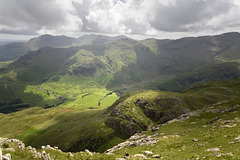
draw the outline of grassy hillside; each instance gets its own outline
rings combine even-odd
[[[87,35],[77,39],[63,36],[56,37],[48,35],[41,36],[31,40],[25,45],[35,49],[48,45],[59,48],[46,47],[23,55],[8,66],[8,62],[2,62],[2,70],[0,76],[1,84],[6,87],[0,93],[0,97],[6,97],[1,100],[4,105],[4,110],[6,110],[9,103],[14,100],[21,99],[21,105],[32,106],[43,106],[47,107],[58,106],[76,107],[81,108],[98,107],[100,100],[113,91],[125,89],[120,92],[128,93],[134,90],[145,89],[180,91],[200,82],[229,79],[239,77],[238,52],[238,47],[240,40],[240,33],[228,33],[223,35],[213,36],[208,36],[193,38],[184,38],[177,40],[161,40],[149,39],[141,41],[132,40],[122,36],[116,37],[110,37],[98,35]],[[115,91],[112,97],[108,96],[100,103],[105,107],[112,104],[117,98]],[[6,88],[12,88],[16,88],[16,92]],[[12,106],[13,110],[17,110],[16,106]],[[81,45],[77,47],[69,47],[74,45]]]
[[[137,132],[144,130],[146,130],[148,126],[157,123],[164,123],[169,120],[177,117],[192,110],[200,109],[207,105],[213,104],[222,101],[234,101],[238,99],[239,82],[239,78],[234,80],[207,83],[203,83],[193,87],[192,88],[181,93],[177,93],[162,91],[137,91],[126,95],[121,98],[114,103],[109,109],[110,115],[106,121],[107,125],[123,133],[128,135],[132,135]]]
[[[150,159],[153,159],[152,156],[157,154],[164,159],[178,159],[182,160],[187,159],[240,159],[239,144],[238,140],[233,141],[239,136],[239,108],[235,111],[227,111],[228,109],[230,110],[234,105],[239,104],[239,100],[232,103],[227,102],[211,106],[207,106],[202,111],[186,120],[176,120],[176,122],[157,127],[154,131],[150,130],[143,134],[140,134],[140,136],[145,137],[153,137],[159,141],[154,145],[144,145],[140,146],[138,145],[126,146],[121,149],[112,153],[121,157],[127,151],[131,157],[130,159],[138,159],[133,157],[136,154],[144,154],[145,151],[150,151],[153,153],[146,156]],[[136,141],[142,139],[144,138],[138,138]],[[134,142],[134,140],[129,140],[129,142]]]
[[[202,109],[207,106],[224,103],[230,106],[237,104],[239,102],[240,84],[239,78],[228,81],[223,81],[207,83],[203,83],[181,93],[153,91],[138,91],[124,96],[118,100],[109,109],[95,109],[85,110],[80,108],[70,107],[69,108],[61,107],[46,109],[38,108],[30,108],[22,111],[9,114],[0,114],[0,124],[2,128],[0,132],[0,137],[18,138],[28,144],[39,147],[42,145],[50,144],[52,146],[56,145],[65,151],[78,151],[87,148],[93,151],[98,151],[102,152],[124,140],[131,135],[159,124],[164,123],[185,113],[188,113],[195,110]]]
[[[109,154],[104,153],[104,154],[84,152],[71,153],[65,153],[58,150],[50,149],[45,149],[46,153],[50,154],[50,157],[56,159],[62,160],[85,159],[83,160],[92,159],[96,160],[100,159],[113,160],[117,158],[124,157],[126,152],[129,154],[128,159],[134,160],[141,159],[135,155],[138,154],[142,154],[149,159],[159,159],[152,156],[156,155],[162,159],[170,160],[175,159],[183,160],[188,159],[239,159],[240,157],[239,146],[240,148],[239,139],[239,125],[240,121],[239,114],[239,107],[232,107],[238,105],[240,100],[224,102],[204,107],[203,109],[186,116],[167,123],[161,126],[151,128],[146,132],[140,133],[133,136],[129,139],[114,149],[109,150]],[[36,159],[31,151],[27,148],[23,150],[19,149],[17,143],[5,143],[3,148],[12,147],[16,149],[16,151],[11,153],[12,159]],[[149,146],[147,139],[152,140],[153,144]],[[37,149],[37,152],[41,153],[44,149]],[[9,152],[3,151],[3,155]]]
[[[86,148],[93,150],[102,152],[113,145],[122,141],[126,138],[122,135],[117,133],[112,129],[106,126],[104,122],[105,118],[104,117],[105,110],[92,110],[84,111],[80,109],[68,108],[56,108],[48,109],[34,108],[30,108],[22,111],[5,115],[1,115],[0,114],[1,118],[0,122],[2,126],[2,130],[0,131],[0,135],[4,137],[17,138],[23,140],[27,145],[31,145],[39,148],[43,145],[49,144],[59,146],[62,150],[67,151],[78,151],[83,150]]]

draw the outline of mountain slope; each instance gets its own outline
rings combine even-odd
[[[24,43],[22,42],[14,42],[16,43],[11,43],[3,45],[0,45],[0,61],[8,61],[13,60],[18,57],[22,55],[25,51]]]
[[[223,115],[220,111],[230,108],[239,103],[240,83],[239,78],[234,80],[214,82],[207,83],[203,83],[181,93],[153,91],[142,91],[136,92],[126,95],[120,99],[107,110],[93,110],[83,111],[78,109],[61,107],[48,109],[34,108],[27,109],[22,111],[5,115],[0,115],[0,123],[2,130],[0,130],[0,136],[6,136],[11,138],[16,137],[24,141],[27,145],[31,145],[39,148],[40,146],[49,144],[52,146],[56,145],[65,151],[76,151],[83,150],[87,148],[93,151],[104,151],[121,142],[131,135],[144,130],[150,129],[156,125],[161,124],[178,117],[184,113],[189,114],[193,111],[200,110],[210,106],[218,107],[220,114],[206,115],[208,117],[199,118],[201,124],[205,122],[209,121],[218,115]],[[165,126],[163,130],[159,129],[159,133],[163,132],[167,135],[174,134],[184,134],[184,129],[177,131],[174,124],[172,129]],[[191,132],[195,135],[195,130]],[[123,154],[123,149],[119,153]],[[239,108],[235,107],[234,111]],[[130,147],[129,150],[135,149]],[[195,122],[198,120],[190,120]]]
[[[11,87],[11,85],[20,85],[21,90],[12,94],[10,91],[0,92],[1,97],[11,94],[16,98],[10,98],[4,102],[8,103],[17,99],[27,99],[26,92],[27,85],[41,85],[43,91],[38,91],[32,86],[32,93],[38,93],[33,97],[43,97],[44,94],[57,97],[65,95],[66,101],[62,106],[81,106],[84,108],[95,107],[100,105],[99,101],[106,96],[104,94],[116,93],[114,91],[119,95],[123,92],[130,92],[137,89],[150,89],[161,90],[180,91],[198,83],[217,80],[224,80],[239,77],[240,73],[238,61],[238,47],[240,43],[240,33],[228,33],[222,35],[191,38],[184,38],[177,40],[159,40],[151,39],[138,41],[124,37],[111,37],[91,35],[85,36],[78,39],[61,36],[56,37],[47,35],[42,36],[34,40],[36,44],[45,45],[44,39],[49,39],[49,45],[68,45],[76,40],[80,46],[76,47],[62,46],[63,48],[44,47],[37,50],[29,52],[20,57],[1,71],[0,80],[3,85]],[[39,104],[43,105],[44,101],[37,101],[34,103],[30,100],[22,102],[25,104]],[[58,99],[52,100],[50,106],[58,106]],[[235,60],[226,58],[226,56],[235,57]],[[58,96],[51,93],[58,93]],[[82,97],[88,98],[85,101]],[[45,104],[50,105],[47,101]],[[83,95],[91,95],[86,97]],[[53,105],[52,102],[57,102]]]
[[[38,49],[44,47],[58,47],[71,46],[71,45],[79,43],[79,41],[75,38],[64,36],[55,36],[49,35],[45,34],[47,35],[43,35],[39,37],[35,38],[32,39],[27,42],[26,45],[27,46],[30,48],[35,49],[33,50]]]
[[[37,82],[41,82],[46,79],[48,79],[51,75],[56,74],[61,71],[66,66],[67,66],[68,59],[72,56],[77,52],[79,48],[60,48],[62,49],[54,48],[42,48],[37,51],[33,51],[20,57],[19,59],[14,62],[10,64],[6,70],[6,72],[10,71],[12,73],[16,73],[16,79],[20,81]]]
[[[162,125],[155,126],[151,128],[146,132],[137,133],[125,141],[109,149],[104,153],[94,153],[87,150],[83,152],[67,153],[53,147],[45,145],[44,149],[34,148],[30,147],[19,149],[19,143],[23,146],[21,141],[0,138],[0,147],[2,143],[3,153],[4,154],[10,153],[13,159],[36,159],[45,153],[49,154],[51,158],[62,160],[79,159],[99,159],[114,160],[121,157],[124,157],[128,159],[138,159],[142,158],[155,159],[168,159],[166,160],[178,159],[182,160],[189,159],[233,159],[240,159],[240,154],[238,148],[240,147],[239,124],[240,124],[239,111],[239,100],[234,103],[230,102],[223,102],[208,106],[203,109],[183,115]],[[9,148],[14,148],[16,152],[8,152]]]
[[[207,105],[213,104],[222,101],[233,101],[238,100],[239,79],[234,79],[236,80],[205,83],[192,87],[192,89],[187,90],[181,93],[177,93],[160,91],[137,91],[126,95],[121,98],[114,103],[109,109],[109,115],[106,124],[111,127],[119,131],[124,134],[131,135],[143,130],[146,130],[151,123],[164,123],[168,121],[192,110],[200,109]]]

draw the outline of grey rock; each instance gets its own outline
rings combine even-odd
[[[210,148],[205,151],[215,152],[219,152],[220,150],[220,148]]]
[[[144,155],[148,156],[146,155],[152,155],[154,153],[150,151],[144,151]]]
[[[42,151],[41,158],[44,160],[51,160],[50,155],[48,154],[44,151]]]
[[[240,140],[240,135],[234,139],[235,142],[239,142]]]
[[[147,157],[143,154],[136,154],[132,157],[142,159],[147,159]]]
[[[73,154],[70,152],[68,152],[68,156],[71,157],[73,157]]]
[[[87,152],[90,156],[94,156],[92,155],[94,154],[87,149],[85,149],[86,154]]]
[[[154,155],[153,154],[152,158],[160,158],[162,157],[158,154]]]
[[[42,156],[41,153],[40,153],[36,151],[33,152],[33,157],[35,158],[39,158],[39,160]]]
[[[7,148],[5,149],[4,150],[4,151],[11,152],[15,152],[15,149],[13,148]]]
[[[159,131],[159,127],[156,126],[151,129],[153,131],[151,132],[155,132]]]
[[[11,160],[11,154],[9,153],[7,154],[2,156],[2,160]]]
[[[46,145],[45,148],[45,150],[50,149],[51,149],[51,146],[50,145]]]
[[[30,146],[27,147],[28,150],[32,150],[32,147]]]

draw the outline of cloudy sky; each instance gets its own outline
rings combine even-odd
[[[240,32],[240,0],[0,0],[0,39],[17,38],[22,39],[44,34],[61,35],[65,35],[77,37],[87,33],[115,35],[122,34],[132,37],[176,38],[187,36],[191,36],[215,34],[232,31]]]

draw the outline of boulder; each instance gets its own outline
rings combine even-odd
[[[210,148],[205,151],[215,152],[219,152],[220,150],[220,148]]]
[[[197,143],[198,141],[199,140],[195,138],[193,139],[192,140],[192,141]]]
[[[46,145],[45,150],[50,149],[51,149],[51,146],[50,145]]]
[[[15,152],[15,149],[13,148],[7,148],[5,149],[4,150],[4,151],[11,152]]]
[[[7,154],[2,156],[2,160],[11,160],[11,154],[9,153]]]
[[[94,154],[87,149],[85,149],[85,152],[89,154],[91,156]]]
[[[44,160],[51,160],[50,155],[48,154],[44,151],[42,151],[41,158]]]
[[[23,150],[24,148],[25,150],[25,144],[23,142],[19,141],[18,140],[19,149]]]
[[[68,156],[71,157],[73,157],[73,154],[70,152],[68,152]]]
[[[148,156],[146,155],[152,155],[154,153],[150,151],[144,151],[144,155]]]
[[[147,159],[147,157],[143,154],[136,154],[132,157],[136,158],[141,159]]]
[[[28,150],[32,150],[32,147],[30,146],[27,147]]]
[[[158,154],[154,155],[153,154],[152,158],[160,158],[162,157]]]
[[[236,142],[240,141],[240,135],[233,140]]]

